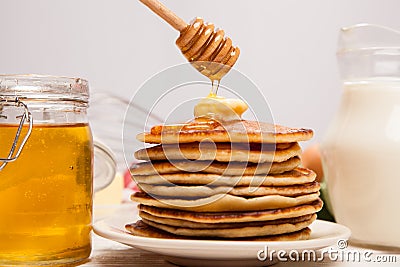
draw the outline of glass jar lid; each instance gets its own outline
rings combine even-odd
[[[20,74],[14,75],[4,74],[0,74],[0,97],[4,99],[10,98],[13,99],[17,98],[21,99],[45,101],[49,100],[68,101],[75,101],[87,104],[89,100],[89,90],[88,81],[84,79],[59,76],[55,76],[31,74]]]

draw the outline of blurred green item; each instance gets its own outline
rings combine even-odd
[[[320,194],[321,192],[320,198],[323,200],[324,204],[322,210],[317,213],[318,219],[334,222],[335,222],[335,220],[331,212],[330,213],[331,208],[329,207],[331,207],[328,195],[327,187],[325,182],[324,181],[320,183],[321,185]]]

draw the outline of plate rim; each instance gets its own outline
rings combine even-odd
[[[173,239],[156,238],[136,236],[133,235],[124,229],[120,229],[110,224],[110,221],[117,219],[123,220],[124,216],[118,216],[118,210],[116,213],[106,218],[97,221],[93,223],[93,232],[101,237],[127,245],[132,247],[157,253],[155,249],[187,248],[189,245],[199,249],[205,248],[210,249],[210,246],[217,247],[222,250],[228,250],[245,247],[248,249],[263,248],[267,243],[270,248],[282,249],[286,251],[296,249],[308,249],[328,247],[336,244],[337,241],[341,239],[348,240],[351,234],[349,227],[336,223],[317,219],[310,226],[311,230],[316,227],[328,227],[336,229],[337,233],[332,236],[315,238],[314,239],[291,241],[236,241],[214,240]],[[131,221],[135,221],[134,217]]]

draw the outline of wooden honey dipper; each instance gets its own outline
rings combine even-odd
[[[176,41],[176,44],[187,59],[199,72],[211,79],[211,81],[220,81],[222,77],[226,74],[235,63],[239,57],[240,49],[232,45],[232,41],[229,37],[224,37],[225,33],[222,29],[216,29],[212,23],[204,23],[203,19],[199,18],[195,18],[189,25],[160,2],[157,0],[139,0],[148,7],[155,13],[168,23],[181,34]]]

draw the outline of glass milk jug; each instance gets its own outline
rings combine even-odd
[[[365,24],[360,24],[341,29],[337,54],[339,67],[343,83],[343,92],[340,106],[336,115],[321,146],[322,161],[331,207],[337,222],[348,226],[352,231],[351,240],[356,243],[379,246],[400,247],[400,215],[399,211],[400,197],[400,32],[381,26]]]

